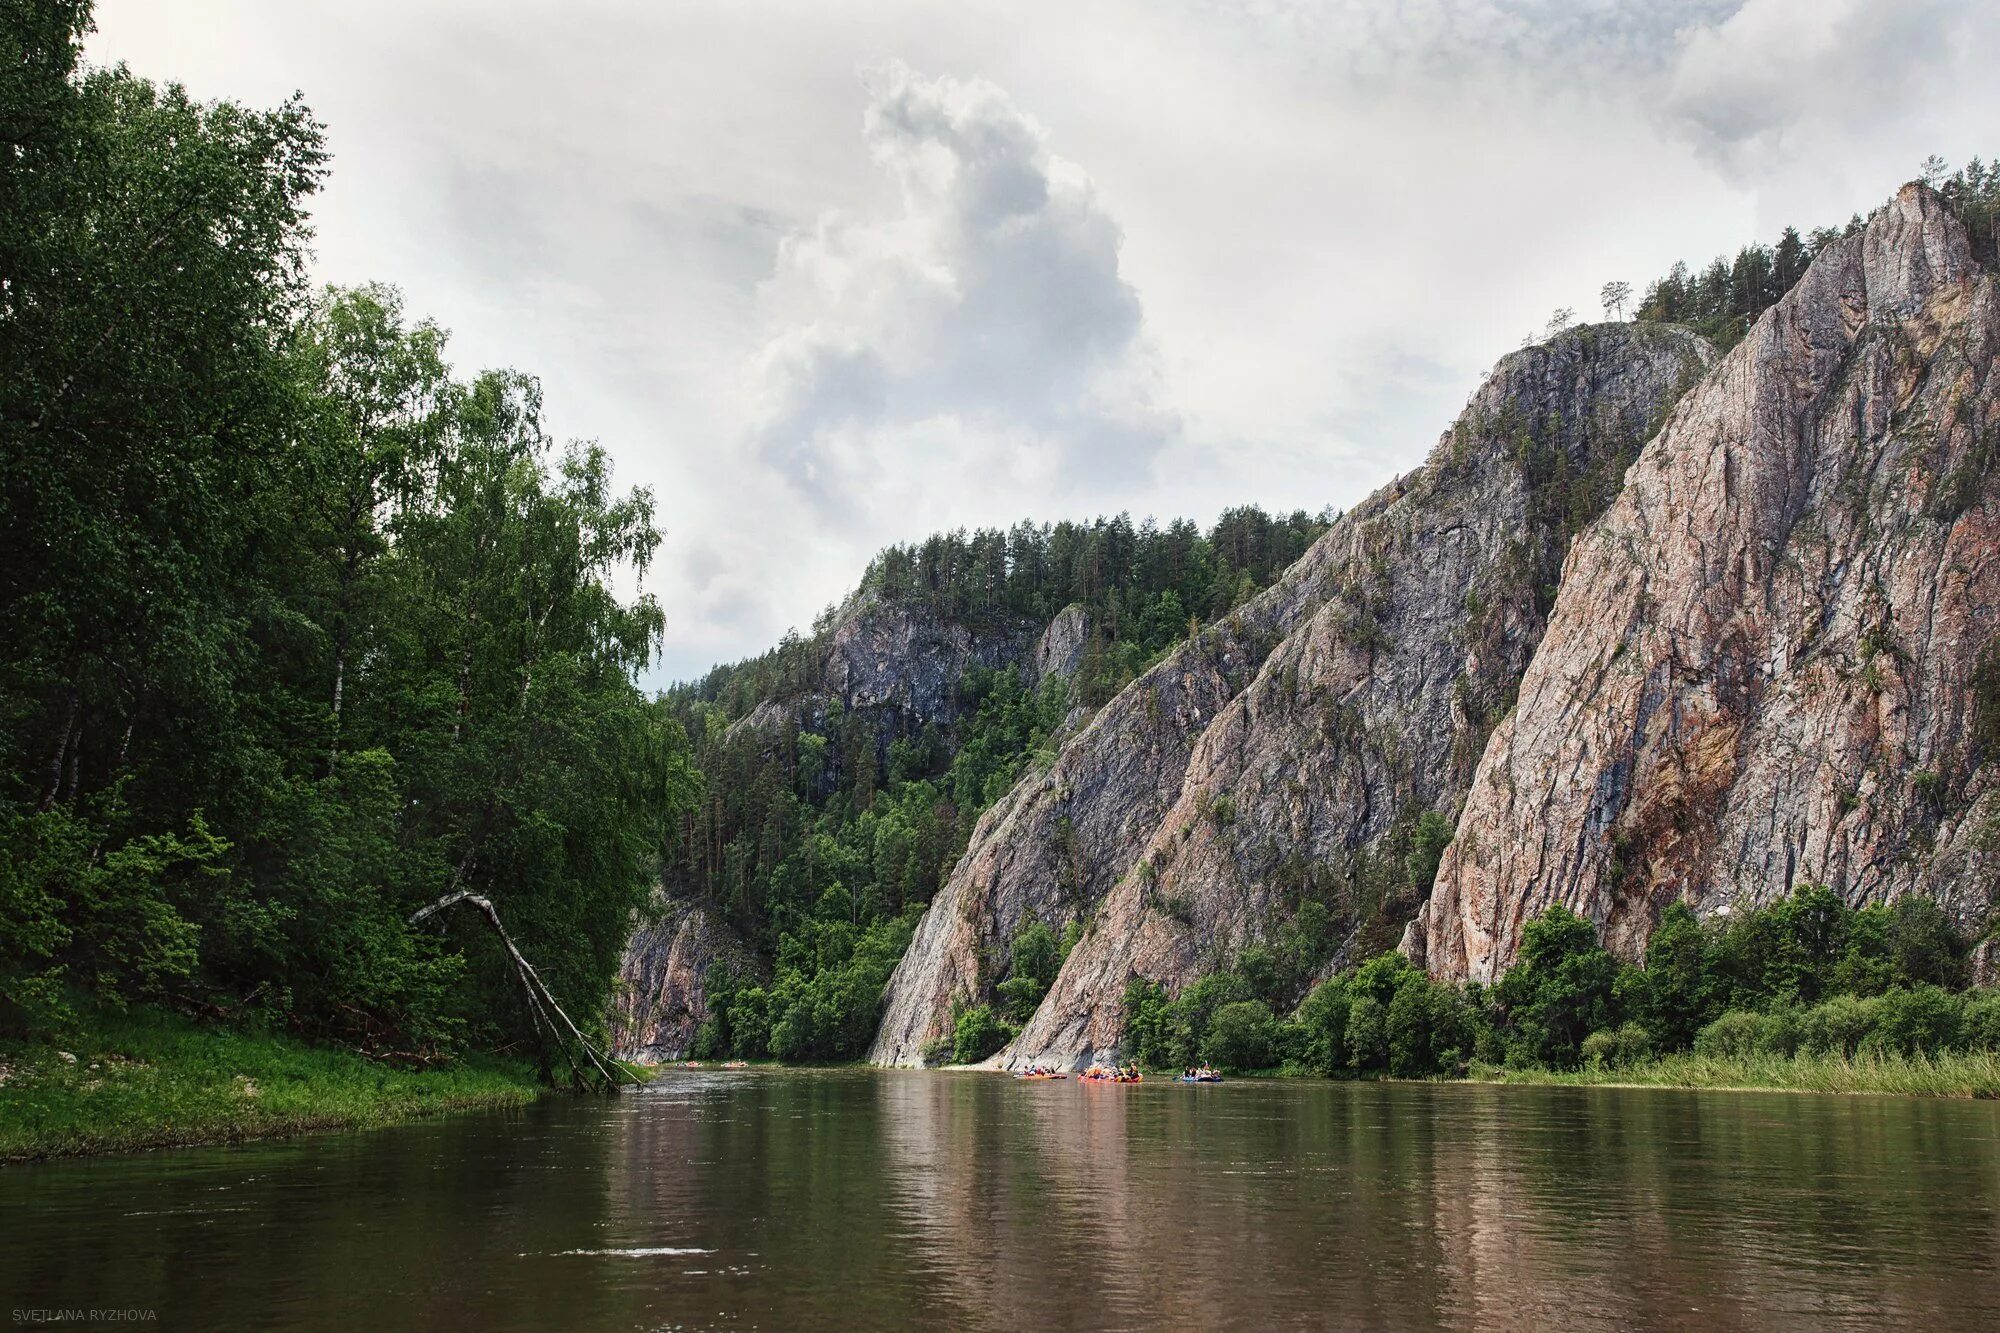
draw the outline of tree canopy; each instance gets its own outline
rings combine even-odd
[[[663,845],[697,786],[680,723],[633,683],[663,632],[659,606],[613,593],[618,571],[644,568],[659,542],[648,493],[617,491],[603,450],[547,438],[536,381],[513,371],[454,376],[439,328],[407,317],[391,288],[314,292],[307,282],[308,204],[327,170],[321,127],[298,100],[264,112],[79,62],[87,5],[7,5],[0,22],[5,91],[0,172],[0,864],[0,1022],[17,1031],[59,1023],[71,989],[171,1002],[203,1013],[252,1014],[377,1052],[424,1056],[525,1040],[534,1023],[481,924],[411,925],[415,910],[456,887],[485,895],[573,1012],[599,1013],[632,911],[655,880]]]

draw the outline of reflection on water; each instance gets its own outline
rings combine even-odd
[[[1277,1082],[1119,1087],[940,1073],[671,1071],[646,1092],[363,1134],[0,1170],[0,1292],[8,1309],[155,1309],[159,1327],[472,1328],[1230,1326],[1541,1328],[2000,1328],[2000,1104],[1881,1098]]]

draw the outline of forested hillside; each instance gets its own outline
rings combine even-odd
[[[851,601],[823,616],[813,633],[670,694],[670,701],[695,741],[707,793],[678,843],[666,878],[671,895],[712,904],[767,972],[725,966],[707,983],[708,1050],[792,1059],[853,1057],[873,1035],[882,986],[906,946],[915,920],[959,856],[981,812],[1008,790],[1078,708],[1095,707],[1200,625],[1262,589],[1322,532],[1329,516],[1270,516],[1246,507],[1226,512],[1206,534],[1190,522],[1134,524],[1128,517],[937,536],[878,555]],[[849,643],[858,635],[878,636],[908,657],[885,663],[883,689],[900,695],[915,679],[938,675],[924,703],[869,705],[826,678],[849,675],[848,658],[880,656],[881,649]],[[1057,620],[1075,632],[1074,661],[1043,671],[1028,645]],[[924,660],[906,645],[955,633],[969,648],[949,666]]]
[[[419,908],[461,890],[484,896],[565,1009],[594,1027],[634,908],[656,878],[661,846],[697,787],[681,725],[633,684],[663,632],[659,607],[611,592],[614,571],[645,566],[659,540],[647,493],[618,491],[603,450],[549,439],[536,381],[517,372],[454,373],[442,329],[405,315],[391,289],[313,292],[307,283],[308,205],[329,168],[320,125],[297,100],[271,110],[196,101],[180,88],[78,62],[87,4],[8,4],[0,36],[0,608],[0,1024],[11,1034],[59,1031],[78,1002],[154,1000],[205,1016],[267,1022],[377,1053],[427,1060],[473,1045],[531,1050],[548,1014],[532,1012],[485,919],[447,912],[412,925]]]

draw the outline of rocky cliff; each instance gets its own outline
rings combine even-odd
[[[746,951],[713,912],[697,902],[662,897],[628,944],[615,986],[609,1020],[610,1046],[618,1058],[649,1064],[682,1059],[692,1050],[699,1027],[709,1017],[703,980],[710,966],[719,960],[744,971],[753,967]]]
[[[889,744],[931,725],[950,725],[962,712],[960,684],[969,669],[1020,665],[1033,677],[1049,652],[1035,622],[1015,617],[997,617],[978,628],[940,616],[923,606],[861,592],[850,598],[825,636],[815,670],[801,688],[765,702],[732,726],[732,737],[752,742],[760,735],[787,740],[801,729],[820,729],[834,705],[867,721],[875,735],[878,759],[885,758]]]
[[[1455,811],[1492,723],[1504,712],[1538,639],[1567,537],[1604,506],[1637,448],[1713,357],[1701,340],[1679,331],[1617,324],[1576,331],[1504,359],[1424,466],[1344,516],[1271,588],[1195,636],[1112,700],[1062,748],[1048,772],[1030,775],[986,815],[894,977],[871,1059],[909,1064],[948,1026],[954,1004],[987,998],[1012,936],[1029,920],[1088,925],[1042,1005],[1003,1062],[1082,1062],[1116,1047],[1123,987],[1135,975],[1179,986],[1266,936],[1307,896],[1330,904],[1345,941],[1328,963],[1364,942],[1379,947],[1415,906],[1414,890],[1385,901],[1382,867],[1401,878],[1403,849],[1422,810]]]
[[[2000,283],[1971,258],[1965,232],[1931,191],[1911,185],[1854,235],[1823,250],[1806,275],[1688,397],[1631,469],[1623,492],[1571,551],[1545,637],[1520,686],[1519,704],[1487,746],[1431,897],[1405,946],[1440,976],[1491,980],[1514,958],[1523,922],[1558,902],[1591,918],[1614,950],[1637,956],[1661,906],[1678,897],[1705,912],[1733,902],[1764,904],[1803,880],[1828,884],[1854,905],[1923,892],[1968,921],[1989,909],[1996,868],[1994,753],[2000,678],[1991,649],[2000,620],[2000,521],[1992,490],[2000,452],[2000,402],[1993,383],[2000,346]]]
[[[729,752],[782,755],[802,731],[824,732],[836,709],[872,734],[878,772],[885,765],[890,744],[930,726],[948,728],[965,711],[961,683],[971,669],[1019,666],[1032,684],[1073,674],[1080,664],[1090,632],[1090,620],[1080,607],[1067,608],[1038,633],[1034,622],[1018,617],[990,616],[977,628],[937,615],[924,606],[862,592],[849,599],[817,645],[811,668],[796,687],[764,701],[730,726],[724,743]],[[695,1033],[709,1015],[704,982],[711,962],[723,960],[739,971],[756,972],[758,963],[696,886],[670,876],[627,943],[609,1022],[613,1048],[627,1058],[651,1061],[683,1058],[693,1046]],[[836,765],[847,757],[835,749],[817,781],[827,791],[840,779]]]

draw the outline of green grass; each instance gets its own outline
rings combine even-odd
[[[390,1067],[345,1050],[314,1045],[291,1038],[200,1024],[162,1010],[136,1007],[128,1011],[81,1010],[75,1031],[56,1045],[0,1045],[0,1162],[191,1144],[224,1143],[324,1130],[372,1127],[457,1110],[520,1105],[543,1093],[527,1063],[469,1057],[441,1069],[411,1070]]]
[[[1945,1097],[2000,1098],[2000,1053],[1975,1053],[1927,1055],[1863,1054],[1850,1058],[1831,1055],[1760,1055],[1726,1058],[1685,1053],[1664,1056],[1629,1067],[1555,1071],[1477,1066],[1471,1075],[1475,1081],[1547,1085],[1665,1087],[1700,1089],[1760,1089],[1825,1093],[1869,1093]]]

